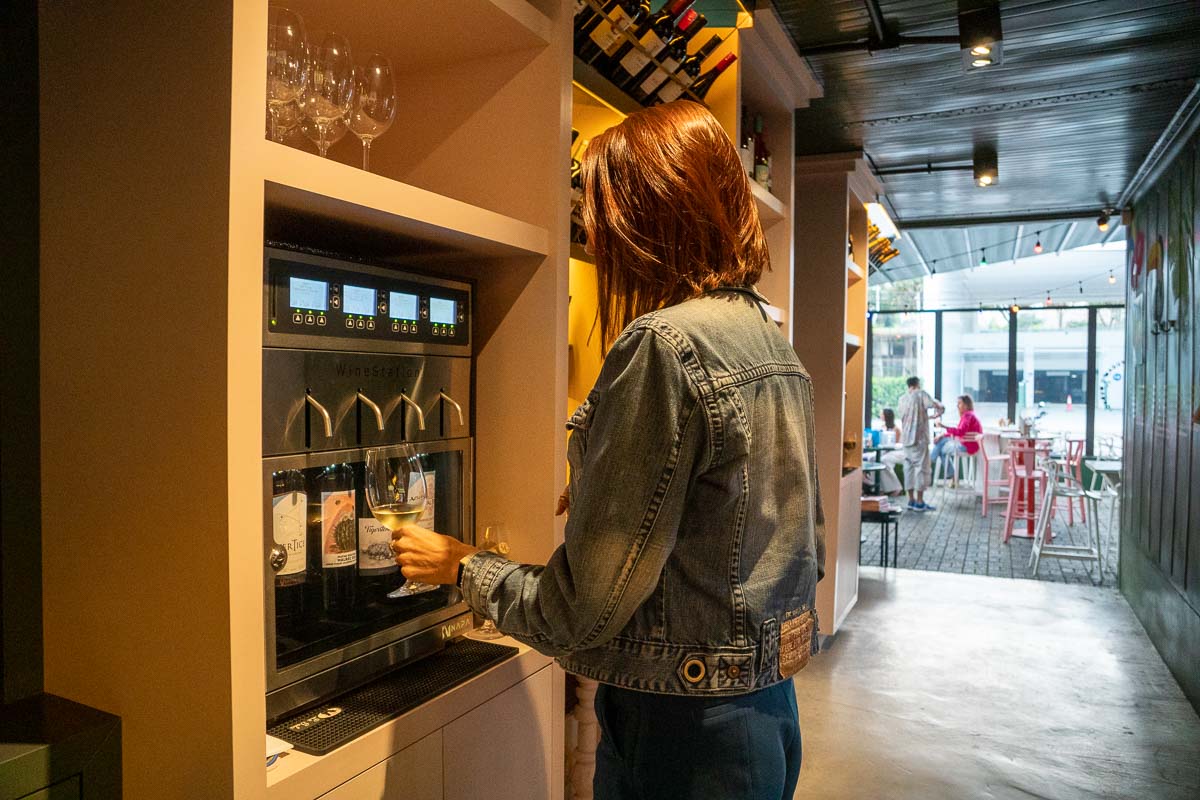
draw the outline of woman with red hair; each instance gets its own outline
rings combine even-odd
[[[635,798],[791,799],[799,775],[801,740],[792,678],[817,650],[815,590],[824,568],[824,533],[813,436],[813,390],[809,376],[766,312],[754,285],[768,264],[767,250],[746,174],[730,139],[704,106],[681,100],[639,111],[593,140],[582,161],[585,230],[597,267],[600,332],[606,356],[596,385],[568,422],[571,477],[563,505],[570,505],[564,540],[545,566],[520,564],[411,525],[397,534],[395,547],[406,578],[459,585],[469,605],[509,635],[558,658],[565,669],[601,682],[595,702],[603,733],[594,782],[597,799]]]

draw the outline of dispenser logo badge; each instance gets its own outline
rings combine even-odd
[[[444,640],[448,640],[458,635],[467,631],[471,628],[471,620],[468,615],[444,625],[441,629],[441,633]]]
[[[297,733],[305,731],[329,719],[333,718],[342,714],[344,709],[340,707],[326,707],[317,713],[303,720],[288,726],[289,730]]]
[[[338,378],[373,378],[396,379],[412,379],[419,378],[422,370],[421,365],[412,365],[382,364],[369,362],[356,364],[350,364],[340,361],[335,364],[334,369]]]

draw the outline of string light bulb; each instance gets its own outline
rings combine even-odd
[[[988,263],[986,257],[986,252],[985,248],[981,248],[981,258],[978,266],[986,266]]]
[[[1017,303],[1015,297],[1009,310],[1013,313],[1019,313],[1020,307]]]
[[[1041,254],[1043,251],[1043,246],[1040,240],[1040,230],[1037,233],[1037,239],[1033,248],[1033,252],[1036,254]]]
[[[1079,291],[1082,296],[1084,293],[1084,289],[1081,281],[1079,284]]]
[[[1108,277],[1108,281],[1110,285],[1115,285],[1116,281],[1114,272],[1111,269]]]
[[[1100,232],[1107,232],[1109,228],[1109,215],[1107,211],[1103,211],[1097,219],[1097,227]]]
[[[1047,294],[1045,302],[1045,307],[1051,307],[1053,304],[1052,298],[1048,289]]]

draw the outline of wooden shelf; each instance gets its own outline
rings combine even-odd
[[[852,333],[845,333],[845,345],[846,357],[848,358],[855,354],[861,347],[862,343],[861,337]]]
[[[855,263],[852,259],[847,258],[847,286],[851,286],[865,278],[865,274],[864,269]]]
[[[269,141],[263,141],[261,161],[266,207],[316,215],[325,219],[373,229],[415,240],[437,252],[449,251],[489,257],[544,256],[550,252],[550,236],[546,229],[422,189]]]
[[[636,102],[595,69],[577,57],[573,58],[573,79],[575,84],[614,110],[623,115],[627,115],[641,109],[641,105]]]
[[[555,41],[556,23],[526,0],[467,0],[438,4],[437,14],[431,14],[427,3],[398,3],[393,0],[358,0],[351,4],[335,0],[294,0],[289,6],[301,14],[311,37],[318,31],[335,31],[346,36],[355,55],[378,51],[387,54],[398,76],[413,75],[500,55],[548,46]]]
[[[783,221],[786,217],[786,209],[781,201],[755,181],[750,180],[751,191],[758,209],[760,220],[765,229],[777,222]]]

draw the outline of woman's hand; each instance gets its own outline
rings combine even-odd
[[[436,533],[416,525],[409,525],[393,533],[392,548],[405,579],[434,584],[456,585],[460,560],[479,551],[454,538]]]

